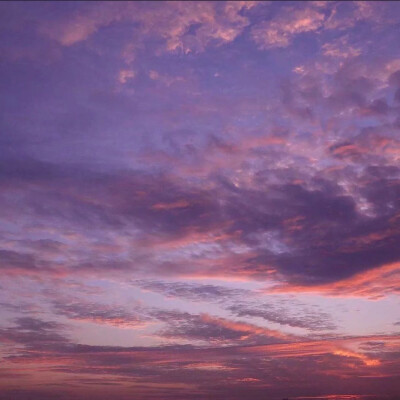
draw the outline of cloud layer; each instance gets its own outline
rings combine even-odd
[[[0,83],[3,95],[0,100],[0,271],[0,350],[3,366],[0,376],[0,399],[120,398],[125,399],[274,399],[394,400],[400,392],[398,380],[399,357],[400,229],[400,53],[398,49],[399,4],[388,2],[175,2],[4,3],[0,5]]]

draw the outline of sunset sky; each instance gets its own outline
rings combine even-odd
[[[400,2],[56,2],[1,2],[0,13],[0,400],[398,400],[400,396]]]

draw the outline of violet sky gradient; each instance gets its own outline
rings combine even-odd
[[[0,7],[0,217],[0,400],[106,399],[165,400],[316,400],[397,400],[400,396],[400,2],[188,2],[1,2]]]

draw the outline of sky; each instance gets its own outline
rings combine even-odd
[[[400,2],[259,2],[255,1],[193,2],[0,2],[0,400],[132,400],[397,400],[400,394]]]

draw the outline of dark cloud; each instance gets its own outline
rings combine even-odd
[[[9,250],[0,250],[0,255],[1,261],[0,268],[11,273],[13,272],[30,271],[36,271],[42,269],[49,270],[49,265],[45,261],[38,259],[36,253],[21,253]]]
[[[285,301],[274,299],[263,300],[259,293],[248,290],[228,288],[223,286],[200,284],[192,284],[181,282],[172,282],[143,280],[132,282],[137,285],[144,289],[161,293],[167,297],[187,299],[193,301],[208,302],[215,302],[238,317],[254,317],[261,318],[267,321],[293,327],[302,328],[312,331],[330,330],[337,329],[329,314],[316,309],[306,307],[294,301]],[[171,317],[170,320],[175,320],[177,316]],[[249,301],[252,297],[253,301]]]
[[[274,303],[261,305],[245,303],[238,303],[229,307],[229,310],[236,315],[240,317],[256,317],[261,318],[267,321],[298,328],[303,328],[312,331],[334,330],[336,327],[332,320],[332,317],[327,313],[315,310],[304,308],[290,312],[286,309],[282,307],[278,307]]]
[[[324,393],[326,387],[335,386],[335,393],[354,393],[358,390],[371,392],[384,381],[391,386],[386,386],[385,394],[394,395],[397,386],[395,365],[389,362],[379,367],[386,377],[375,377],[377,366],[372,372],[364,362],[371,359],[361,359],[357,353],[346,352],[340,353],[340,345],[343,341],[326,341],[295,343],[283,343],[258,346],[247,346],[200,348],[189,346],[171,346],[147,348],[121,348],[108,346],[88,346],[78,345],[60,346],[45,354],[35,352],[29,355],[29,359],[25,357],[7,359],[17,366],[19,361],[45,360],[52,363],[51,371],[65,374],[65,381],[72,384],[66,388],[55,383],[47,386],[47,394],[50,399],[52,394],[66,394],[80,396],[81,390],[91,394],[95,387],[101,387],[100,398],[107,398],[113,390],[124,398],[134,395],[146,398],[156,398],[161,394],[167,398],[184,398],[189,395],[199,399],[209,398],[210,393],[215,397],[241,399],[246,391],[257,399],[265,398],[266,393],[272,398],[303,393],[310,376],[318,382],[314,390]],[[273,382],[284,380],[292,382],[291,387],[274,386]],[[112,376],[106,376],[104,371],[113,370]],[[338,374],[349,379],[337,380]],[[349,362],[357,367],[357,375]],[[33,399],[37,392],[37,388],[32,391]],[[131,386],[126,384],[133,381],[137,384]],[[28,395],[27,388],[20,392]],[[366,344],[371,342],[364,338]],[[29,323],[29,327],[37,325]],[[140,388],[146,389],[143,393]],[[155,387],[154,380],[158,383]],[[8,389],[8,394],[13,392]]]
[[[146,280],[139,280],[131,282],[139,286],[144,289],[161,293],[169,297],[180,297],[195,301],[204,301],[208,302],[213,301],[222,301],[241,296],[251,296],[252,292],[242,289],[235,289],[214,285],[186,283],[184,282],[170,282]]]
[[[303,184],[272,184],[260,175],[257,188],[237,188],[214,181],[214,197],[209,190],[200,189],[164,175],[152,175],[130,172],[109,175],[77,170],[38,163],[31,167],[23,164],[11,170],[14,176],[8,184],[22,191],[16,202],[5,201],[5,206],[12,214],[19,215],[16,206],[30,210],[31,219],[37,217],[53,226],[63,224],[65,231],[79,225],[85,230],[92,226],[101,226],[111,233],[119,228],[136,230],[136,241],[149,244],[162,240],[167,247],[176,240],[196,235],[206,235],[213,231],[224,238],[218,243],[218,252],[222,252],[225,245],[247,245],[253,255],[236,267],[259,279],[264,278],[268,272],[262,265],[272,266],[287,279],[301,283],[314,284],[342,279],[358,272],[398,260],[399,254],[395,245],[398,234],[392,222],[398,208],[397,168],[393,166],[366,166],[354,194],[344,194],[342,188],[327,178],[313,178],[312,186]],[[25,253],[3,250],[3,267],[22,269],[48,269],[49,261],[37,259],[41,250],[62,254],[70,249],[50,239],[37,242],[33,252]],[[143,248],[142,252],[124,259],[114,256],[106,261],[81,260],[74,265],[91,270],[90,264],[94,264],[94,269],[129,269],[134,267],[135,259],[148,258],[147,249]],[[392,230],[392,238],[384,242],[374,240],[365,247],[348,248],[349,241],[361,235],[373,237],[388,229]],[[331,152],[342,157],[357,157],[358,151],[349,141],[331,146]],[[357,208],[358,197],[366,198],[374,212],[374,217],[364,217]],[[159,261],[153,265],[167,272],[168,262]],[[176,264],[169,271],[184,271],[186,267]],[[196,263],[198,256],[189,254],[189,259]],[[298,222],[295,228],[289,226],[296,218]],[[11,175],[4,173],[4,180],[9,180]],[[221,272],[226,273],[222,265]]]
[[[142,326],[149,318],[141,312],[129,311],[123,308],[106,304],[99,304],[67,301],[63,300],[57,300],[52,303],[56,313],[56,314],[66,316],[67,318],[103,324],[108,324],[121,327],[125,326],[134,327]],[[135,308],[134,304],[131,308]]]
[[[177,318],[174,314],[174,319],[171,319],[172,323],[170,328],[161,332],[161,335],[165,337],[176,338],[182,338],[188,340],[200,340],[210,342],[234,342],[243,339],[253,332],[250,327],[245,327],[238,329],[233,329],[229,327],[218,324],[218,320],[209,319],[207,316],[188,315],[183,318]]]
[[[61,345],[62,346],[67,345],[68,341],[62,332],[65,328],[63,325],[52,321],[44,321],[40,319],[31,317],[20,317],[15,320],[15,326],[1,329],[0,332],[0,337],[3,343],[8,341],[24,345],[27,349],[36,350],[42,350],[56,348]]]

